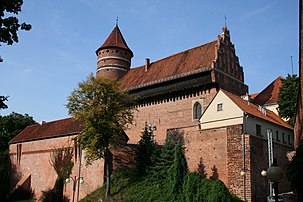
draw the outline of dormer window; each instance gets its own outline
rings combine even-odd
[[[193,107],[193,119],[199,119],[201,117],[202,113],[202,108],[201,104],[197,101],[197,103],[196,101]]]

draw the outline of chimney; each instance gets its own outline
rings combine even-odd
[[[147,72],[147,71],[150,66],[150,60],[151,59],[147,58],[145,60],[145,72]]]
[[[46,124],[46,121],[41,121],[41,124],[39,125],[43,125]]]

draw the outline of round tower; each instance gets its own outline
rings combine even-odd
[[[106,78],[110,79],[117,80],[121,79],[127,72],[130,68],[131,62],[131,58],[133,57],[133,53],[127,45],[117,24],[102,46],[99,47],[96,51],[97,57],[98,55],[97,68],[96,77]]]

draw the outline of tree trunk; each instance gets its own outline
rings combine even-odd
[[[109,147],[106,147],[105,152],[105,169],[106,183],[106,187],[105,198],[109,198],[108,197],[110,194],[110,180],[112,168],[112,155],[109,149],[107,148]]]

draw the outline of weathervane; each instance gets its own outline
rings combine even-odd
[[[225,21],[225,27],[227,27],[227,19],[226,15],[224,15]]]
[[[116,22],[116,26],[118,26],[118,20],[119,20],[117,15]]]

